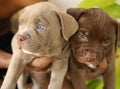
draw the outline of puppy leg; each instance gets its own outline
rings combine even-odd
[[[69,68],[70,78],[71,78],[74,89],[88,89],[86,85],[85,84],[85,80],[86,70],[82,68],[80,68],[77,64],[76,66],[76,62],[75,62],[73,57],[71,55],[70,60]]]
[[[27,83],[28,75],[29,77],[28,71],[24,71],[20,77],[19,78],[17,83],[18,87],[18,89],[27,89]]]
[[[91,73],[88,73],[86,79],[88,80],[96,77],[101,75],[107,68],[108,66],[107,61],[108,60],[104,59],[103,60],[99,65],[95,72]]]
[[[66,78],[65,77],[63,84],[62,89],[74,89],[71,81]],[[49,82],[50,78],[48,76],[47,78],[43,85],[44,85],[42,89],[48,89]]]
[[[63,58],[65,59],[58,59],[53,62],[52,71],[51,72],[50,85],[49,83],[48,89],[61,89],[62,87],[63,82],[65,75],[67,71],[68,65],[68,58]]]
[[[73,85],[75,89],[88,89],[85,84],[85,77],[84,79],[85,75],[85,71],[81,69],[76,70],[78,71],[73,71],[71,70],[70,74]]]
[[[64,80],[62,89],[74,89],[71,81],[65,78]]]
[[[43,88],[46,81],[47,81],[49,82],[48,78],[49,79],[47,74],[42,72],[36,72],[32,71],[31,73],[30,71],[30,77],[31,77],[33,82],[33,86],[32,89],[45,89]]]
[[[17,54],[19,55],[14,55],[13,53],[12,59],[10,64],[6,75],[2,85],[1,89],[15,89],[16,84],[19,77],[22,72],[23,72],[25,64],[24,63],[22,59],[21,60],[21,55]]]
[[[115,57],[112,57],[108,59],[110,60],[108,68],[103,75],[104,83],[104,89],[115,89]]]

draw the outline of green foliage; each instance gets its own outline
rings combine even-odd
[[[102,80],[98,79],[94,79],[87,82],[87,87],[90,89],[97,89],[99,86],[99,89],[102,89],[103,83],[102,85]]]
[[[120,18],[120,5],[116,3],[116,0],[83,0],[83,2],[81,2],[78,6],[78,8],[89,8],[96,7],[101,8],[107,12],[107,13],[116,18]]]
[[[115,0],[82,0],[84,1],[80,3],[79,6],[80,7],[90,8],[94,6],[98,6],[103,8],[106,7],[107,7],[113,4],[114,2],[115,4]]]
[[[114,17],[119,18],[120,18],[120,5],[119,5],[115,3],[113,4],[112,5],[102,9],[104,9],[104,10]]]

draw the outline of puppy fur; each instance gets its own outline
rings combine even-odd
[[[71,8],[67,10],[67,13],[71,15],[75,18],[79,25],[79,29],[78,30],[70,39],[71,48],[70,64],[69,70],[73,85],[75,89],[88,89],[86,85],[85,84],[85,80],[87,79],[91,79],[98,76],[102,76],[103,77],[104,85],[103,89],[115,89],[115,66],[116,50],[118,34],[118,23],[108,15],[102,10],[98,8],[85,9],[83,8],[78,9],[76,8]]]
[[[43,2],[39,3],[26,7],[21,11],[19,19],[19,29],[17,33],[15,35],[12,41],[12,45],[13,53],[11,62],[4,80],[2,85],[1,89],[15,89],[16,84],[19,77],[20,77],[18,86],[19,88],[20,89],[27,89],[25,84],[26,82],[27,76],[29,75],[32,77],[34,85],[33,89],[42,89],[42,83],[45,79],[48,73],[49,75],[50,73],[50,82],[48,86],[48,89],[61,89],[62,83],[63,85],[63,80],[67,70],[68,66],[68,60],[70,52],[69,45],[68,41],[71,35],[72,35],[77,31],[78,27],[78,25],[74,18],[71,16],[62,12],[57,8],[53,5],[47,2]],[[49,64],[51,64],[52,65],[46,68],[50,70],[45,73],[41,72],[30,72],[24,71],[25,66],[31,62],[33,60],[38,57],[43,57],[47,55],[48,55],[54,58],[52,60]],[[21,78],[20,76],[21,74]]]

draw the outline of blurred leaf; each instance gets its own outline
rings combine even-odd
[[[100,84],[100,80],[98,79],[92,79],[94,80],[90,80],[87,84],[88,88],[91,89],[96,89],[96,87]]]
[[[109,6],[105,8],[103,8],[106,12],[113,16],[113,17],[120,18],[120,5],[119,5],[115,3],[115,4]]]
[[[102,80],[96,88],[97,89],[103,89],[103,83]]]
[[[80,8],[89,8],[94,6],[95,8],[95,6],[102,7],[102,8],[105,7],[109,6],[115,3],[115,0],[83,0],[83,2],[82,2],[77,6]]]
[[[116,18],[120,18],[120,5],[118,4],[116,4],[116,0],[83,0],[83,2],[81,2],[78,6],[78,8],[87,8],[98,7],[103,9],[110,15]]]

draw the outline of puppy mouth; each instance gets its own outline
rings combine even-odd
[[[93,69],[96,69],[96,66],[90,63],[87,63],[87,66]]]
[[[22,48],[20,49],[24,52],[23,53],[31,55],[40,56],[42,56],[40,54],[31,52]]]
[[[98,66],[94,64],[96,63],[93,63],[85,61],[79,61],[79,62],[84,64],[90,68],[92,69],[96,69],[97,67]]]

